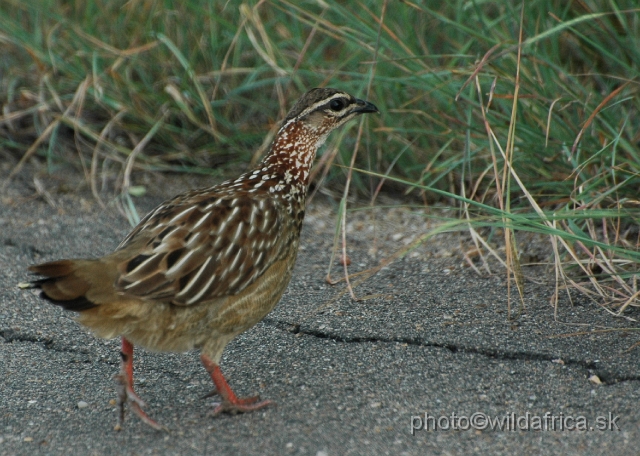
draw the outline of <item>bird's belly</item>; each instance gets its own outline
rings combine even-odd
[[[204,353],[213,357],[218,357],[228,342],[236,336],[250,328],[263,319],[278,303],[291,278],[292,266],[283,261],[276,263],[255,282],[237,295],[226,296],[188,306],[180,306],[165,302],[134,300],[102,305],[81,313],[78,319],[80,323],[88,327],[98,336],[104,338],[125,337],[135,345],[154,351],[169,352],[182,352],[201,347]]]

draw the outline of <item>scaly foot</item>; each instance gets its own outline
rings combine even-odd
[[[217,403],[213,411],[213,415],[217,415],[223,412],[234,414],[252,412],[274,403],[269,400],[264,400],[260,401],[258,396],[243,398],[238,398],[228,384],[218,365],[207,356],[202,353],[201,358],[202,363],[209,374],[217,389],[209,393],[204,397],[209,397],[215,394],[221,395],[222,401]]]
[[[132,411],[146,424],[157,430],[169,431],[167,428],[149,417],[142,408],[146,405],[143,400],[136,394],[133,388],[133,344],[123,337],[121,353],[122,360],[120,373],[114,377],[118,384],[118,396],[119,418],[115,430],[121,430],[124,424],[125,404],[129,403]]]

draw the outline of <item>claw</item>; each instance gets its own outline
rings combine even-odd
[[[204,399],[215,396],[219,394],[217,390],[218,389],[214,389],[205,395],[200,398],[203,399]]]
[[[227,400],[218,403],[214,403],[215,407],[212,413],[215,416],[221,413],[237,414],[238,413],[246,413],[261,409],[262,408],[275,403],[270,400],[259,401],[259,396],[254,396],[240,399],[237,399],[237,402],[231,402]]]

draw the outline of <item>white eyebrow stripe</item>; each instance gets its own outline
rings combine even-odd
[[[339,92],[335,94],[330,97],[317,102],[303,111],[293,119],[297,119],[304,116],[317,109],[318,107],[326,104],[332,100],[338,98],[344,98],[348,99],[350,98],[348,94]]]

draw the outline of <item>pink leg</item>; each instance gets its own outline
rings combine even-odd
[[[228,384],[221,371],[220,367],[205,355],[201,354],[201,362],[209,374],[216,387],[216,391],[222,398],[222,402],[215,407],[213,414],[216,415],[222,412],[235,413],[242,413],[254,411],[274,403],[268,400],[259,401],[259,396],[243,398],[238,398]]]
[[[136,394],[133,388],[134,383],[133,376],[133,353],[134,349],[133,344],[123,337],[122,341],[121,356],[122,360],[120,373],[116,377],[118,384],[118,395],[119,417],[118,424],[115,430],[121,430],[124,422],[124,408],[126,403],[130,401],[130,408],[141,420],[156,430],[167,430],[166,428],[149,417],[142,409],[145,405],[144,401]]]

